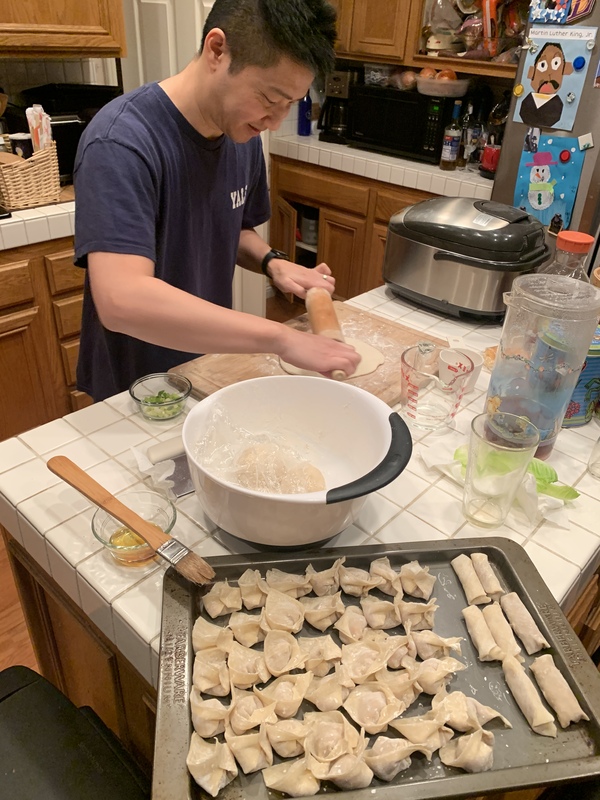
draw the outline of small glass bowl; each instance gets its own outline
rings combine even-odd
[[[92,531],[94,535],[117,561],[125,565],[141,566],[155,559],[155,553],[149,545],[106,511],[99,508],[94,514],[92,520]],[[176,509],[168,498],[155,492],[141,490],[121,493],[118,499],[144,519],[154,524],[167,534],[171,531],[176,520]]]
[[[151,421],[167,421],[178,417],[184,410],[186,401],[192,390],[192,383],[183,376],[167,373],[156,373],[139,378],[131,385],[129,392],[144,417]]]

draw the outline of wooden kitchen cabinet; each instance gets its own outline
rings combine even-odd
[[[121,741],[143,770],[149,775],[153,759],[157,693],[155,689],[139,674],[110,641],[81,610],[63,590],[11,536],[1,525],[0,534],[4,536],[8,557],[41,674],[50,681],[77,706],[90,706]]]
[[[82,303],[84,272],[73,265],[73,243],[71,237],[0,252],[0,368],[7,390],[0,395],[0,441],[57,418],[91,403],[91,398],[77,391],[74,386]]]
[[[270,236],[271,245],[288,253],[292,259],[299,260],[302,243],[297,241],[297,208],[305,206],[319,209],[318,236],[314,265],[323,261],[329,265],[336,279],[335,298],[342,300],[353,297],[383,284],[382,267],[387,224],[392,214],[407,206],[435,196],[419,190],[400,187],[273,155],[271,159],[271,198],[273,211]]]
[[[53,56],[61,58],[79,56],[123,57],[126,53],[124,20],[121,0],[61,0],[57,3],[46,0],[2,0],[0,15],[0,56],[36,57]]]
[[[590,656],[594,655],[600,646],[600,567],[589,581],[571,610],[567,616],[569,622],[575,632],[581,640]]]
[[[462,73],[512,78],[516,75],[516,65],[495,63],[457,58],[440,58],[420,54],[422,21],[426,0],[331,0],[338,13],[338,37],[336,48],[339,56],[346,58],[404,65],[420,69],[430,65],[437,69],[452,68]]]

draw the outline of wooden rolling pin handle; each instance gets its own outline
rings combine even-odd
[[[312,332],[317,335],[324,335],[342,342],[345,341],[332,301],[331,296],[327,290],[323,288],[313,287],[307,291],[305,303],[307,308],[309,322]]]
[[[334,380],[339,381],[345,380],[347,376],[345,372],[342,370],[337,369],[332,371],[331,375]]]

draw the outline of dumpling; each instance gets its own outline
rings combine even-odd
[[[345,754],[330,764],[322,764],[308,754],[306,758],[307,765],[314,775],[330,781],[343,790],[363,789],[369,786],[373,778],[373,773],[361,757],[353,754]]]
[[[247,569],[238,580],[238,585],[240,590],[243,606],[248,610],[252,610],[264,606],[269,587],[261,574],[259,570]]]
[[[275,703],[266,701],[258,694],[237,689],[233,687],[232,692],[232,700],[229,713],[229,725],[235,734],[240,735],[264,723],[277,723],[277,716],[275,712]]]
[[[286,719],[293,717],[298,711],[313,677],[311,672],[295,674],[288,674],[280,676],[261,690],[254,687],[253,691],[267,703],[275,703],[275,711],[278,717]]]
[[[533,731],[541,735],[552,737],[557,737],[557,731],[552,714],[544,706],[533,683],[526,673],[521,663],[510,655],[502,661],[502,667],[507,684],[514,698]]]
[[[463,641],[463,637],[452,637],[444,638],[430,630],[424,630],[411,633],[411,637],[414,643],[418,657],[424,660],[431,658],[441,658],[449,655],[451,651],[461,654],[461,649],[460,642]]]
[[[222,650],[228,651],[233,641],[233,634],[229,628],[214,624],[209,622],[200,615],[195,622],[192,631],[192,645],[195,652],[214,647],[218,647]]]
[[[433,751],[437,750],[448,742],[454,736],[454,732],[438,720],[428,718],[427,715],[400,718],[390,721],[389,725],[399,732],[403,737],[416,744],[421,744]]]
[[[432,598],[429,602],[425,603],[398,601],[398,606],[402,623],[405,627],[410,626],[410,631],[415,631],[433,628],[435,612],[438,607],[436,603],[436,598]]]
[[[473,605],[462,608],[462,615],[464,619],[472,642],[478,653],[478,657],[480,661],[485,661],[502,660],[505,654],[498,646],[488,626],[481,610],[477,606]]]
[[[381,585],[385,581],[382,577],[377,575],[373,576],[364,569],[352,567],[346,567],[341,564],[339,574],[340,586],[344,593],[354,596],[363,597],[367,595],[370,590]]]
[[[331,711],[329,712],[307,712],[304,716],[304,722],[309,728],[305,741],[305,753],[322,763],[329,763],[346,754],[362,754],[365,746],[364,735],[358,732],[340,711]]]
[[[299,601],[277,590],[271,589],[268,594],[265,604],[263,618],[263,627],[265,631],[272,630],[282,630],[291,633],[296,633],[300,631],[303,625],[304,619],[304,608]]]
[[[425,694],[435,695],[443,688],[454,673],[466,669],[466,665],[459,661],[451,657],[445,657],[441,659],[431,658],[421,662],[414,661],[409,665],[405,659],[405,663],[411,674],[416,680]]]
[[[385,630],[396,627],[401,623],[398,605],[389,601],[379,599],[373,596],[368,595],[360,599],[361,608],[370,628],[378,630]]]
[[[365,641],[342,646],[342,665],[346,667],[350,678],[356,683],[363,683],[371,680],[375,673],[387,665],[387,661],[392,651],[390,645],[385,641]]]
[[[304,617],[306,622],[321,631],[324,631],[336,622],[343,615],[345,608],[344,604],[341,598],[341,591],[332,595],[326,595],[314,598],[303,597],[300,601],[304,608]]]
[[[241,612],[235,612],[231,614],[228,624],[237,642],[246,647],[251,647],[265,638],[265,633],[261,626],[263,614],[258,615]]]
[[[266,634],[264,645],[264,658],[266,666],[271,675],[278,677],[295,669],[304,667],[305,656],[300,649],[299,645],[295,638],[289,632],[273,630]]]
[[[203,738],[211,738],[216,736],[224,731],[226,722],[230,712],[230,708],[221,703],[218,699],[214,698],[203,700],[199,690],[194,686],[192,686],[190,697],[190,702],[192,722],[195,731]]]
[[[199,691],[216,696],[225,696],[229,694],[230,688],[230,676],[227,664],[227,652],[216,647],[198,651],[194,661],[192,683]]]
[[[277,591],[296,599],[309,593],[312,589],[311,583],[305,575],[301,575],[289,573],[276,569],[271,569],[266,571],[266,582],[269,588]]]
[[[416,657],[417,652],[411,635],[391,635],[382,630],[375,630],[370,628],[364,631],[362,642],[373,641],[385,643],[389,653],[387,665],[390,669],[398,669],[403,665],[403,661],[406,656]]]
[[[260,730],[251,734],[236,735],[230,728],[225,731],[225,740],[244,774],[249,774],[267,768],[273,764],[273,753],[264,725],[261,725]]]
[[[505,593],[489,561],[487,554],[483,553],[471,553],[471,560],[476,573],[484,589],[486,594],[494,600],[497,600]]]
[[[375,673],[375,680],[386,685],[392,692],[401,705],[402,709],[399,713],[403,713],[417,698],[422,693],[422,688],[418,683],[417,678],[406,669],[400,670],[390,670],[384,668]]]
[[[356,606],[347,606],[344,612],[333,626],[338,632],[339,637],[344,644],[356,643],[362,639],[363,633],[368,626],[367,621],[361,609]]]
[[[545,654],[535,659],[530,667],[545,699],[556,713],[561,727],[566,728],[570,724],[589,719],[580,706],[572,690],[566,680],[556,666],[550,654]]]
[[[408,768],[411,763],[411,754],[416,751],[423,752],[430,761],[433,751],[416,744],[412,743],[400,737],[393,738],[378,736],[370,749],[366,749],[363,755],[363,759],[376,776],[382,780],[389,782],[400,772]]]
[[[382,557],[371,562],[369,572],[371,576],[383,578],[383,582],[378,586],[379,591],[394,597],[402,597],[403,593],[403,588],[399,573],[395,571],[391,565],[388,557]]]
[[[311,671],[315,677],[322,677],[328,674],[337,664],[341,663],[342,650],[334,641],[330,634],[325,636],[305,637],[299,637],[297,639],[300,649],[305,656],[305,660],[304,667],[307,671]]]
[[[239,611],[242,607],[242,602],[240,589],[230,585],[227,580],[215,583],[207,593],[202,598],[202,606],[212,619],[235,611]]]
[[[445,765],[463,769],[470,773],[477,773],[490,770],[493,765],[493,748],[494,734],[481,728],[472,733],[464,735],[452,741],[440,748],[439,755],[441,760]]]
[[[484,589],[469,556],[462,554],[454,558],[450,562],[455,572],[459,579],[469,605],[481,605],[491,602]]]
[[[361,684],[352,689],[343,704],[344,708],[359,727],[364,729],[368,734],[377,734],[387,730],[388,722],[400,715],[403,711],[402,705],[396,698],[389,687],[385,683],[373,681]]]
[[[304,753],[304,741],[308,731],[308,727],[303,721],[296,719],[283,719],[273,724],[267,724],[265,727],[268,738],[273,750],[282,758],[292,758],[300,756]]]
[[[336,710],[340,708],[347,697],[350,691],[355,685],[354,681],[349,676],[347,668],[338,663],[335,668],[335,672],[321,677],[314,676],[305,693],[305,699],[317,707],[320,711],[325,712]]]
[[[306,577],[310,583],[313,592],[318,596],[334,595],[339,589],[339,568],[345,561],[345,557],[336,560],[331,568],[316,572],[310,563],[306,570]]]
[[[483,726],[492,719],[499,718],[507,728],[512,728],[511,723],[499,712],[490,707],[484,705],[472,697],[469,697],[462,692],[458,691],[447,693],[445,687],[432,698],[432,708],[429,715],[456,730],[462,732],[472,732]]]
[[[516,593],[513,592],[502,596],[500,601],[502,610],[504,611],[512,628],[523,644],[528,654],[531,655],[542,649],[550,646],[541,632],[530,613]]]
[[[224,743],[209,743],[193,732],[191,738],[190,745],[186,760],[187,767],[197,784],[212,796],[216,797],[219,791],[237,776],[238,772],[235,760],[228,745]]]
[[[305,759],[301,758],[294,761],[280,763],[263,770],[262,774],[266,787],[296,797],[312,796],[318,793],[320,788],[320,783],[307,768]]]
[[[231,648],[228,658],[228,664],[230,680],[232,685],[238,688],[245,689],[253,687],[257,683],[263,683],[269,680],[271,675],[266,665],[263,653],[251,649],[234,642]]]
[[[420,565],[418,561],[412,561],[403,565],[400,570],[400,576],[404,593],[409,595],[427,600],[430,598],[436,580],[435,576],[429,574],[429,567]]]
[[[494,602],[481,610],[486,623],[497,645],[504,654],[514,656],[520,661],[524,660],[520,654],[521,649],[516,640],[512,629],[505,617],[501,607],[498,603]]]

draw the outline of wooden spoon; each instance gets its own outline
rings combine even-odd
[[[65,456],[55,456],[48,460],[47,465],[50,470],[94,503],[122,523],[139,536],[161,557],[187,579],[201,585],[210,582],[216,574],[210,565],[180,542],[140,516],[120,501],[105,488],[99,484],[82,469]]]

